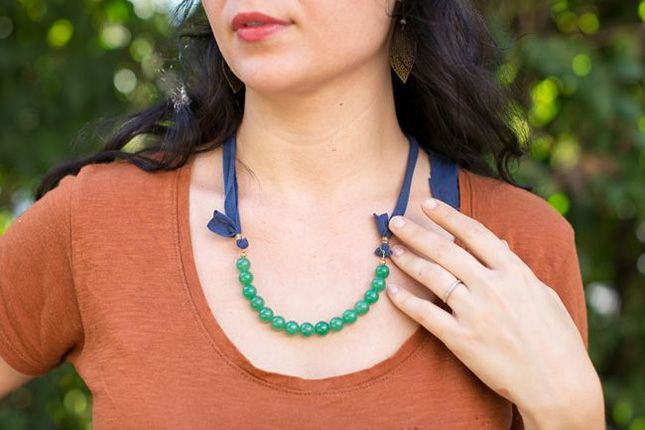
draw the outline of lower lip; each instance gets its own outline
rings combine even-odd
[[[246,41],[256,41],[264,39],[271,35],[286,29],[289,25],[277,24],[273,23],[259,26],[251,27],[243,27],[239,28],[236,32],[238,36],[242,39]]]

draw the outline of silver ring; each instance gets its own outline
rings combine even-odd
[[[458,285],[462,283],[463,282],[459,279],[456,279],[456,280],[452,282],[450,286],[449,286],[445,295],[443,299],[444,303],[447,303],[447,301],[450,295]]]

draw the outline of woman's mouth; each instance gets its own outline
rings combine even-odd
[[[281,31],[287,28],[288,26],[283,24],[267,23],[266,24],[247,26],[242,27],[237,30],[236,33],[240,38],[246,41],[256,41],[264,39],[271,35]]]
[[[264,39],[287,28],[292,23],[288,21],[278,19],[259,12],[250,12],[246,13],[238,13],[234,18],[232,22],[232,28],[240,38],[246,41],[256,41]]]

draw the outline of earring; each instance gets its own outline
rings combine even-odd
[[[402,82],[406,83],[414,64],[416,55],[417,44],[416,40],[410,35],[410,31],[405,29],[407,22],[403,16],[399,21],[399,25],[394,31],[390,48],[390,65]]]
[[[221,66],[225,77],[230,87],[234,93],[237,93],[244,85],[242,81],[233,73],[228,65],[222,56],[221,62]]]

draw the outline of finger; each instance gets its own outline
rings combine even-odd
[[[484,266],[472,255],[466,250],[440,235],[425,228],[402,216],[395,216],[390,221],[389,225],[394,234],[403,241],[423,255],[439,264],[465,283],[469,285],[478,285],[478,281],[483,277],[487,275],[490,270]],[[399,221],[403,221],[403,225],[398,224]]]
[[[387,295],[398,308],[410,317],[418,322],[443,342],[447,344],[451,339],[455,339],[459,328],[459,324],[453,316],[438,306],[427,300],[422,299],[414,295],[405,289],[391,283],[387,288]]]
[[[480,222],[464,214],[447,204],[437,199],[430,198],[423,203],[422,208],[427,216],[446,230],[463,241],[469,250],[485,264],[492,269],[500,268],[510,263],[511,259],[509,248],[491,231]]]
[[[448,289],[455,280],[455,276],[441,266],[424,258],[418,256],[404,247],[399,245],[393,247],[393,252],[391,257],[397,266],[403,270],[413,278],[427,287],[443,301]],[[450,307],[458,312],[469,299],[470,294],[467,288],[457,288],[450,294]]]

